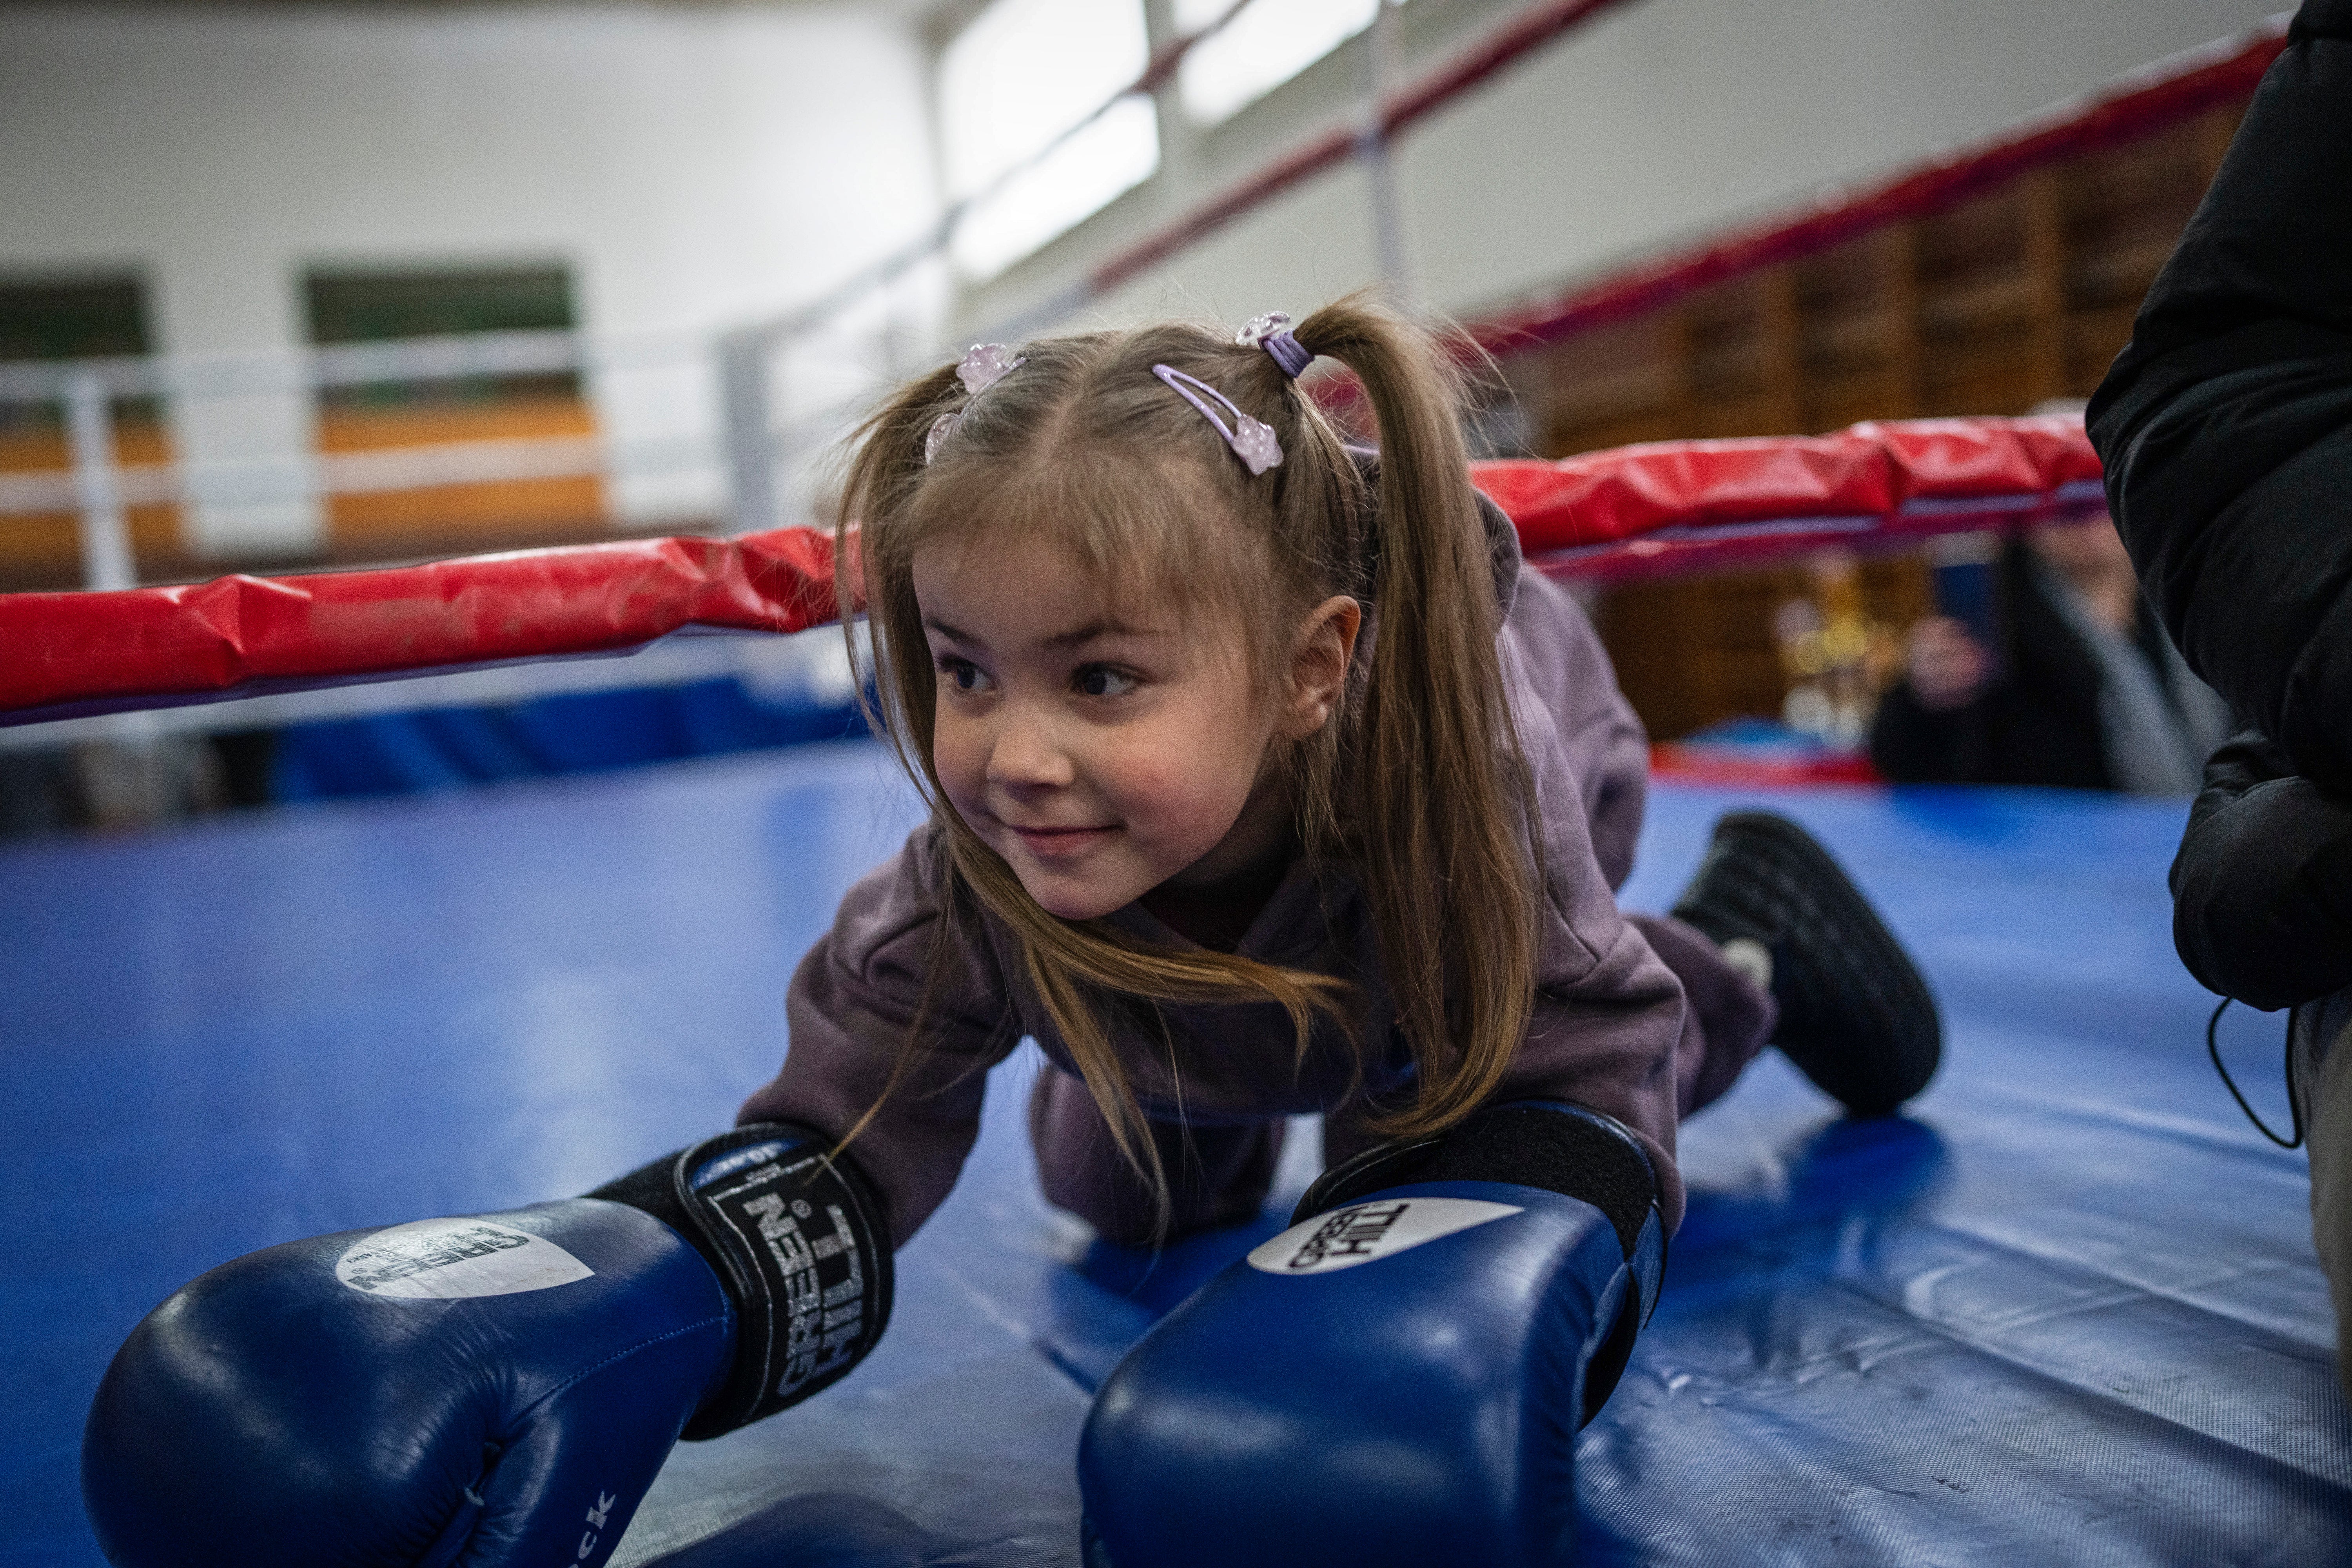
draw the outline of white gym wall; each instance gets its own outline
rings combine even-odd
[[[288,348],[302,342],[300,273],[309,265],[453,267],[560,262],[571,268],[580,325],[594,333],[723,327],[793,306],[920,232],[938,212],[928,128],[927,48],[891,5],[566,3],[457,5],[137,5],[100,3],[0,5],[0,276],[129,268],[146,279],[154,346],[165,353]],[[182,456],[214,460],[308,449],[311,402],[294,395],[172,403]],[[686,362],[672,374],[630,375],[591,385],[602,426],[616,447],[715,426],[708,367]],[[278,505],[206,508],[194,520],[194,542],[214,555],[295,553],[320,538],[319,509]],[[633,521],[723,513],[715,474],[630,474],[613,475],[614,509]]]

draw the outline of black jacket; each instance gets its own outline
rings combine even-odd
[[[2286,50],[2267,73],[2220,173],[2137,315],[2133,336],[2088,407],[2089,431],[2105,464],[2111,509],[2159,616],[2189,666],[2279,745],[2300,774],[2352,790],[2352,0],[2305,0]]]
[[[1893,782],[2053,786],[2099,790],[2120,788],[2108,765],[2100,704],[2102,676],[2096,658],[2037,581],[2032,552],[2012,539],[1993,565],[1994,677],[1979,699],[1958,709],[1938,712],[1921,706],[1906,682],[1898,683],[1883,698],[1870,733],[1871,759],[1879,772]],[[2168,674],[2177,667],[2164,654],[2153,619],[2143,612],[2137,639],[2169,694]]]
[[[2268,1008],[2302,1001],[2352,983],[2352,0],[2305,0],[2284,53],[2266,74],[2220,173],[2142,307],[2133,335],[2088,408],[2089,430],[2105,463],[2110,505],[2150,599],[2189,664],[2256,726],[2215,756],[2173,871],[2177,942],[2185,963],[2210,987]]]

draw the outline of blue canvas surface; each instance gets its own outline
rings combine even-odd
[[[2270,1148],[2239,1117],[2202,1058],[2206,998],[2172,957],[2163,876],[2182,816],[2177,805],[2048,794],[1842,790],[1763,796],[1813,826],[1857,874],[1922,960],[1948,1010],[1948,1068],[1906,1119],[1853,1124],[1772,1055],[1683,1131],[1693,1199],[1655,1318],[1612,1404],[1579,1445],[1584,1560],[1605,1563],[2305,1564],[2352,1562],[2352,1425],[2331,1372],[2332,1321],[2309,1238],[2304,1158]],[[137,1320],[182,1281],[233,1256],[294,1237],[571,1194],[720,1125],[781,1056],[782,987],[845,885],[910,826],[909,800],[867,742],[410,798],[325,805],[130,837],[17,844],[0,858],[0,1564],[94,1565],[75,1479],[81,1416],[108,1357]],[[1294,1163],[1262,1222],[1150,1258],[1097,1246],[1042,1205],[1020,1128],[1029,1052],[1000,1068],[985,1133],[955,1195],[904,1254],[894,1327],[865,1367],[810,1405],[674,1458],[622,1551],[629,1565],[1075,1564],[1074,1444],[1092,1385],[1154,1317],[1279,1224],[1309,1168]],[[1732,793],[1659,788],[1628,904],[1667,904]],[[2277,1019],[2234,1015],[2223,1040],[2257,1102],[2278,1110]]]

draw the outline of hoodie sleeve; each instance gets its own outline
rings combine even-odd
[[[935,827],[914,834],[898,856],[856,884],[841,903],[833,929],[803,957],[786,993],[790,1047],[781,1072],[743,1104],[738,1121],[791,1121],[840,1137],[879,1102],[879,1109],[850,1144],[849,1154],[887,1196],[895,1244],[903,1245],[946,1197],[977,1135],[987,1070],[1011,1052],[1020,1032],[984,940],[957,929],[944,901],[944,851]],[[909,1050],[905,1070],[893,1086],[893,1070]]]
[[[1519,604],[1504,637],[1512,715],[1531,770],[1540,816],[1545,875],[1532,1009],[1527,1035],[1496,1098],[1560,1098],[1605,1112],[1626,1125],[1647,1146],[1660,1185],[1661,1209],[1670,1232],[1683,1217],[1684,1188],[1674,1157],[1679,1113],[1677,1057],[1685,1031],[1687,1000],[1681,982],[1617,906],[1599,843],[1601,828],[1624,814],[1622,809],[1588,812],[1588,790],[1612,771],[1603,761],[1613,746],[1596,744],[1595,736],[1616,736],[1618,727],[1595,717],[1614,695],[1613,681],[1599,681],[1606,662],[1590,668],[1572,658],[1592,636],[1580,613],[1556,588],[1531,574],[1519,584]],[[1589,704],[1555,704],[1533,673],[1554,668],[1575,669],[1592,679]],[[1628,862],[1641,808],[1635,795],[1622,849]]]
[[[2352,0],[2305,0],[2284,52],[2267,72],[2218,175],[2138,313],[2133,337],[2090,405],[2089,429],[2105,464],[2111,509],[2161,620],[2190,668],[2278,743],[2296,772],[2341,788],[2352,787]]]
[[[1617,684],[1611,660],[1591,620],[1565,587],[1530,569],[1523,569],[1507,606],[1510,632],[1503,641],[1534,690],[1539,707],[1552,717],[1553,734],[1578,792],[1594,855],[1609,888],[1620,888],[1630,875],[1646,801],[1650,753],[1646,731]]]

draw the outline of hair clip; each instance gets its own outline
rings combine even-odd
[[[960,362],[957,368],[958,376],[969,396],[977,396],[1014,369],[1025,363],[1025,358],[1011,357],[1004,344],[991,342],[972,345]]]
[[[959,363],[956,373],[966,393],[966,408],[950,411],[935,420],[925,438],[924,460],[927,465],[935,458],[941,445],[955,433],[971,401],[1024,363],[1026,358],[1012,358],[1003,343],[973,344]]]
[[[1252,318],[1236,335],[1235,342],[1243,345],[1261,348],[1272,357],[1288,378],[1295,380],[1316,357],[1289,331],[1291,318],[1286,312],[1272,311]]]
[[[1190,403],[1216,427],[1220,435],[1255,476],[1281,464],[1284,457],[1273,428],[1248,416],[1223,394],[1211,385],[1163,363],[1154,364],[1151,373]],[[1233,416],[1234,425],[1229,427],[1202,394],[1213,400]]]

